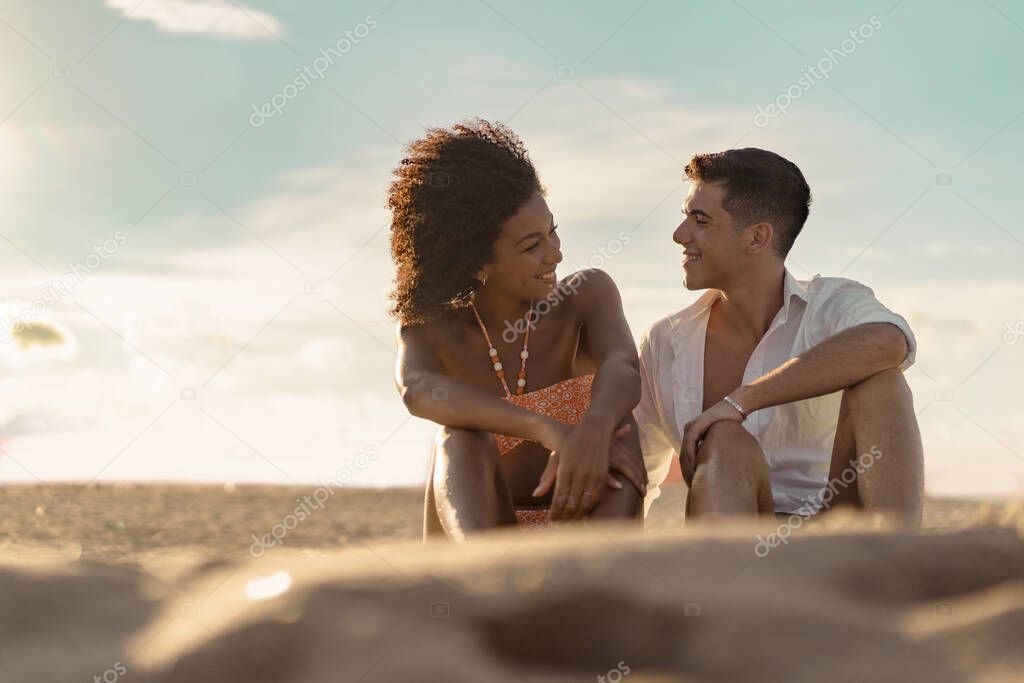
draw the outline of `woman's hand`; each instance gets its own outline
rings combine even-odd
[[[567,424],[550,417],[537,414],[535,417],[539,423],[534,436],[534,440],[553,453],[561,449],[562,443],[572,431],[573,428]]]
[[[589,513],[599,503],[609,476],[610,446],[611,434],[584,427],[574,429],[562,442],[560,450],[555,452],[557,457],[554,493],[550,513],[550,520],[576,519]]]
[[[533,494],[536,498],[543,496],[555,485],[551,515],[552,520],[577,518],[588,514],[600,502],[605,485],[620,490],[623,484],[610,474],[610,468],[621,469],[631,482],[637,477],[630,469],[631,464],[618,452],[625,450],[614,440],[626,434],[630,429],[629,425],[624,425],[610,434],[593,423],[574,428],[553,420],[544,427],[541,443],[552,451],[548,464]],[[643,484],[634,481],[639,490]]]

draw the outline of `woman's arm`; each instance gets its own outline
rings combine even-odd
[[[411,414],[453,428],[474,429],[520,437],[539,442],[549,448],[556,448],[560,433],[551,419],[534,413],[479,389],[454,379],[446,374],[442,363],[429,339],[429,331],[423,326],[399,326],[397,331],[398,355],[396,366],[396,385],[405,405]]]
[[[622,310],[621,299],[613,280],[603,271],[591,269],[578,274],[585,282],[577,291],[587,352],[597,367],[591,390],[591,404],[580,423],[564,440],[541,480],[534,495],[543,495],[554,480],[555,488],[551,519],[576,518],[586,515],[599,503],[612,460],[611,448],[622,448],[612,440],[616,427],[631,416],[631,412],[640,400],[640,383],[639,362],[634,343]],[[627,466],[628,458],[616,458],[616,464],[623,463],[621,471],[642,494],[646,491],[646,473],[640,461]]]
[[[591,269],[584,272],[588,286],[581,289],[586,347],[597,368],[592,388],[591,403],[582,423],[589,427],[610,434],[619,423],[629,415],[641,399],[641,384],[638,354],[622,308],[621,298],[613,280],[601,270]]]

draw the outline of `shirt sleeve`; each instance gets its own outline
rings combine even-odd
[[[843,279],[823,302],[818,317],[819,323],[816,327],[820,338],[813,342],[817,343],[855,326],[868,323],[890,323],[899,328],[906,338],[908,350],[905,358],[899,366],[899,370],[905,370],[912,365],[916,356],[916,339],[906,320],[886,307],[876,298],[872,289],[858,282]]]
[[[634,416],[638,425],[641,445],[648,477],[648,492],[645,498],[644,512],[645,518],[652,503],[660,494],[660,485],[667,478],[675,452],[661,421],[661,412],[658,407],[657,388],[658,367],[647,335],[646,336],[641,340],[639,357],[641,377],[641,399],[634,411]]]

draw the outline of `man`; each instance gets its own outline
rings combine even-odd
[[[797,165],[769,151],[750,148],[694,156],[684,171],[692,184],[684,205],[684,219],[672,236],[683,249],[684,286],[690,290],[709,289],[694,304],[655,323],[641,341],[642,399],[636,411],[651,486],[647,506],[656,498],[676,452],[689,489],[686,506],[687,517],[794,513],[808,516],[840,503],[891,513],[909,525],[920,524],[923,494],[923,454],[911,393],[901,372],[913,363],[917,343],[906,321],[880,304],[868,287],[846,278],[818,277],[799,282],[783,264],[809,213],[810,190]]]

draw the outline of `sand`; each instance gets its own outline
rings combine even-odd
[[[419,543],[420,493],[409,489],[339,491],[283,535],[283,545],[253,543],[294,511],[313,488],[102,485],[0,488],[0,681],[120,681],[585,681],[1024,681],[1024,512],[1019,505],[929,500],[924,531],[912,534],[887,529],[876,521],[837,516],[830,522],[804,526],[762,555],[758,539],[778,539],[775,524],[680,526],[680,490],[671,488],[653,510],[646,530],[585,524],[543,532],[510,530],[473,544]]]

